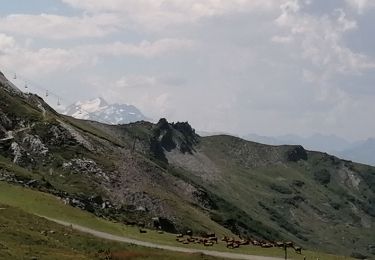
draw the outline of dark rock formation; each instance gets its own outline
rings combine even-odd
[[[287,160],[292,162],[296,162],[301,160],[305,160],[305,162],[308,158],[308,156],[306,150],[301,146],[296,146],[287,152]]]

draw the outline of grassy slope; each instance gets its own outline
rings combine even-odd
[[[245,167],[247,158],[241,158],[236,149],[244,143],[240,142],[236,147],[237,138],[222,136],[204,138],[199,150],[207,155],[220,168],[221,179],[212,185],[204,186],[213,192],[218,194],[250,215],[276,230],[285,237],[304,245],[309,245],[310,249],[322,248],[333,253],[339,248],[342,253],[348,254],[357,250],[364,250],[371,241],[375,241],[375,234],[374,225],[370,228],[364,228],[360,226],[350,207],[351,203],[341,194],[352,194],[351,196],[361,198],[365,200],[366,196],[373,196],[370,192],[366,191],[367,187],[363,187],[357,192],[339,187],[339,178],[334,165],[321,153],[310,153],[308,161],[269,164],[264,167]],[[331,183],[327,185],[321,185],[312,178],[312,171],[319,167],[330,169],[333,174]],[[369,167],[356,165],[358,171],[374,170]],[[304,181],[303,187],[293,187],[293,181]],[[278,188],[286,189],[286,193],[277,191],[271,186],[276,184]],[[329,204],[333,202],[337,203],[339,208],[334,210]],[[273,153],[268,151],[264,155],[260,154],[260,158],[266,158]],[[294,202],[296,196],[303,198],[305,202]],[[246,146],[260,146],[257,144],[248,142]],[[318,208],[311,211],[310,205],[314,205]],[[267,205],[267,211],[260,205]],[[338,237],[344,238],[340,241],[336,241]],[[315,216],[320,214],[319,219]]]
[[[224,153],[229,151],[226,146],[212,140],[214,145],[204,145],[205,151],[223,170],[225,181],[213,187],[208,187],[209,189],[250,214],[254,217],[264,220],[265,213],[263,209],[259,207],[258,198],[263,198],[268,203],[273,200],[272,191],[263,188],[271,182],[285,174],[290,177],[291,172],[295,172],[296,176],[299,176],[301,171],[292,167],[298,167],[298,164],[291,167],[286,170],[283,166],[258,168],[256,172],[245,168],[239,163],[224,162],[232,156]],[[75,126],[78,131],[92,138],[104,139],[113,145],[120,146],[129,146],[132,142],[132,135],[142,136],[142,126],[139,130],[137,127],[130,133],[130,138],[122,139],[107,133],[105,128],[103,130],[91,124],[91,123],[64,117],[64,121]],[[40,111],[33,106],[31,106],[24,100],[9,96],[5,91],[2,95],[6,101],[6,109],[15,113],[11,116],[19,117],[36,122],[52,122],[60,116],[48,111],[46,118],[43,118]],[[206,215],[192,208],[187,210],[185,206],[178,208],[180,214],[184,219],[189,220],[195,219],[189,225],[194,226],[198,220],[202,223],[199,228],[206,225],[206,229],[217,230],[223,230],[208,219]],[[62,189],[73,192],[85,190],[88,185],[82,179],[70,180],[66,183],[59,179],[46,179],[53,184]],[[72,154],[85,155],[91,157],[78,147],[68,147],[73,150],[67,150],[69,155],[64,154],[61,150],[57,149],[55,154],[63,158]],[[18,173],[23,171],[23,174],[31,174],[19,168],[9,165],[9,161],[0,158],[3,162],[3,167],[10,167]],[[34,170],[34,178],[38,179],[38,175],[48,178],[47,169]],[[274,228],[278,230],[278,226],[272,221],[265,221]],[[285,230],[279,230],[279,232],[284,233],[286,237],[294,237]],[[317,198],[324,198],[320,192],[316,192]],[[163,193],[164,198],[168,200],[168,193]],[[179,206],[178,199],[174,199],[174,203]],[[338,230],[343,229],[339,225]],[[204,142],[209,141],[208,137]],[[322,233],[324,236],[324,227]]]
[[[15,186],[0,182],[0,203],[4,205],[8,205],[19,208],[26,212],[66,221],[95,229],[101,231],[133,238],[145,241],[155,242],[163,244],[182,246],[175,241],[175,236],[171,234],[159,234],[154,231],[150,231],[146,234],[140,234],[137,228],[122,225],[97,218],[86,212],[65,205],[59,200],[51,195]],[[259,255],[276,256],[283,256],[282,250],[278,249],[264,249],[250,246],[241,248],[235,252]],[[313,258],[320,257],[320,259],[345,259],[347,258],[307,251],[305,253],[308,258]],[[234,252],[230,250],[228,250],[222,243],[212,248],[215,250]],[[290,256],[296,259],[302,259],[302,256],[297,255],[290,251]],[[13,242],[16,243],[22,239],[15,237]],[[194,245],[189,246],[201,248],[202,246]]]
[[[53,260],[57,259],[62,260],[72,259],[76,260],[81,259],[105,259],[106,254],[102,252],[107,250],[116,257],[111,259],[171,259],[192,259],[196,260],[201,259],[218,259],[216,258],[195,254],[186,254],[170,252],[109,241],[104,240],[72,230],[70,228],[61,226],[37,216],[32,215],[16,208],[0,204],[0,259],[11,259],[15,260],[22,259],[31,259],[34,257],[41,260]]]
[[[10,158],[5,158],[0,154],[0,167],[14,173],[18,176],[27,177],[31,179],[41,180],[42,178],[52,184],[56,189],[73,194],[82,193],[88,195],[105,195],[103,188],[98,181],[78,174],[65,176],[61,167],[62,163],[73,158],[87,158],[92,159],[107,171],[116,170],[117,164],[123,160],[122,155],[118,151],[114,152],[113,147],[129,149],[132,145],[134,136],[140,139],[145,138],[149,135],[149,131],[145,129],[143,125],[139,126],[135,124],[120,130],[114,126],[116,131],[120,131],[120,135],[116,135],[109,131],[113,127],[88,121],[79,120],[66,116],[61,116],[48,109],[45,117],[43,117],[41,112],[31,100],[21,97],[12,95],[0,88],[1,99],[0,100],[0,108],[11,118],[20,118],[36,122],[32,132],[42,137],[48,136],[48,127],[52,124],[59,125],[58,121],[62,121],[90,141],[100,151],[94,152],[90,152],[79,145],[65,144],[63,146],[49,147],[53,156],[36,167],[31,172],[16,166],[11,162]],[[151,188],[143,187],[145,191],[170,203],[175,211],[177,216],[184,222],[184,225],[197,230],[211,230],[223,232],[230,235],[232,233],[214,222],[205,214],[163,187],[152,186]],[[133,158],[138,160],[139,167],[146,169],[156,167],[162,172],[161,168],[144,155],[139,153]],[[50,169],[52,165],[54,174],[50,174]]]

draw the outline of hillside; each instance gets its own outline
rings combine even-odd
[[[80,120],[58,114],[36,95],[20,93],[0,74],[0,180],[53,194],[59,197],[68,204],[83,209],[101,217],[126,223],[143,221],[150,228],[155,227],[152,218],[158,218],[158,225],[167,232],[181,232],[190,229],[196,233],[209,232],[231,236],[235,234],[245,237],[270,240],[290,240],[306,248],[349,255],[354,252],[366,255],[374,254],[375,228],[375,168],[341,160],[327,154],[306,151],[302,146],[271,146],[259,144],[228,136],[199,137],[188,123],[170,123],[163,119],[157,124],[145,122],[116,126]]]
[[[188,260],[195,259],[207,260],[212,259],[219,259],[199,254],[188,254],[169,252],[161,250],[147,248],[99,239],[73,230],[73,229],[59,225],[40,217],[25,212],[16,208],[0,204],[0,259],[5,259],[20,260],[27,259],[66,260],[70,259],[93,260],[115,259],[118,260],[135,259],[139,260],[146,259],[156,259],[165,260],[184,259]]]
[[[257,142],[270,145],[293,145],[297,144],[302,145],[309,150],[326,152],[341,158],[357,162],[374,166],[375,164],[375,141],[372,137],[365,140],[352,142],[334,135],[327,135],[317,134],[307,137],[303,137],[296,135],[288,135],[273,137],[262,136],[254,134],[250,134],[243,137],[245,140]]]

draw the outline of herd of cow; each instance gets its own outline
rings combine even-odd
[[[232,249],[238,248],[242,246],[250,245],[257,246],[264,248],[271,248],[275,247],[282,248],[293,248],[297,254],[302,254],[302,248],[297,246],[292,242],[275,242],[263,241],[244,239],[237,240],[233,238],[229,238],[225,236],[220,240],[226,243],[226,247]],[[201,237],[194,237],[191,231],[187,231],[186,235],[180,234],[176,235],[176,241],[185,244],[195,243],[196,244],[201,244],[205,246],[213,246],[214,244],[218,244],[218,237],[214,233],[205,235]]]

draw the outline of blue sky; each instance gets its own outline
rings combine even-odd
[[[375,109],[375,35],[373,27],[375,23],[375,1],[367,0],[144,0],[38,0],[30,1],[4,0],[0,11],[0,69],[10,76],[14,71],[20,76],[15,83],[22,87],[27,78],[31,90],[43,95],[34,83],[58,95],[64,105],[80,100],[93,98],[100,96],[111,102],[127,103],[135,105],[149,117],[156,119],[166,117],[171,120],[189,121],[199,130],[240,134],[255,133],[263,135],[281,135],[291,133],[307,136],[315,133],[334,134],[353,140],[374,137],[375,123],[372,119]],[[57,102],[53,94],[47,99],[53,106]]]

